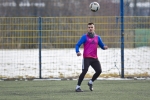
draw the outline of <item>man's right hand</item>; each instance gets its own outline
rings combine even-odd
[[[77,56],[81,56],[81,53],[79,52],[78,51]]]

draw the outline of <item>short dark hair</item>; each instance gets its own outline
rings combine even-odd
[[[91,22],[89,23],[87,24],[89,25],[93,25],[95,24]]]

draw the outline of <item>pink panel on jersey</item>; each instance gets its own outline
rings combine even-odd
[[[98,58],[97,55],[98,39],[98,36],[96,35],[95,34],[94,38],[90,38],[87,34],[86,37],[87,39],[83,46],[84,47],[83,56],[85,58]]]

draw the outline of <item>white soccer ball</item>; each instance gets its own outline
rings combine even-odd
[[[95,12],[99,10],[100,8],[100,6],[98,2],[92,2],[92,4],[91,2],[89,6],[91,10],[91,11]]]

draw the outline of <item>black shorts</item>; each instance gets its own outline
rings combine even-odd
[[[89,66],[91,66],[95,71],[99,71],[102,72],[101,65],[98,59],[92,58],[83,58],[82,67],[83,72],[84,71],[88,71]]]

